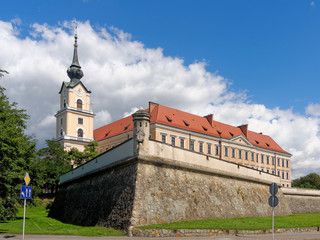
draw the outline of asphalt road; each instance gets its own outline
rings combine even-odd
[[[169,237],[163,238],[158,238],[126,237],[86,237],[76,236],[42,235],[25,235],[25,240],[67,240],[145,240],[149,239],[156,240],[170,240],[174,239],[189,240],[195,239],[200,240],[257,240],[272,239],[272,234],[264,234],[262,235],[256,235],[236,236],[214,237],[187,237],[173,238]],[[295,233],[284,233],[276,234],[274,239],[305,240],[320,240],[320,232],[313,231],[315,232]],[[0,239],[17,240],[22,240],[22,235],[1,234]]]

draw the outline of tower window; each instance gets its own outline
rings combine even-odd
[[[83,137],[83,130],[82,129],[78,129],[77,134],[78,137]]]
[[[60,136],[63,136],[63,129],[60,129]]]
[[[63,118],[60,118],[60,126],[64,125],[63,124]]]
[[[78,124],[84,125],[83,124],[83,118],[78,118]]]
[[[66,108],[66,99],[64,99],[63,102],[63,108]]]
[[[83,103],[81,99],[78,99],[77,102],[77,108],[82,109],[83,105]]]

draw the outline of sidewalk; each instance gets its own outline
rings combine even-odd
[[[154,237],[156,238],[138,237],[90,237],[72,236],[50,235],[25,235],[25,240],[67,240],[150,240],[148,239],[157,240],[170,240],[174,239],[189,240],[197,239],[202,240],[257,240],[272,239],[272,234],[265,234],[261,235],[250,235],[236,236],[214,237],[181,237],[177,238],[167,237],[162,238]],[[320,232],[314,231],[313,232],[293,233],[283,233],[275,234],[275,239],[279,239],[302,240],[320,240]],[[0,234],[0,239],[17,240],[22,240],[22,235],[4,234]]]

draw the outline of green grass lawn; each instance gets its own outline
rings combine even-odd
[[[272,228],[272,217],[248,217],[246,218],[217,219],[196,220],[190,221],[184,221],[165,224],[158,224],[139,227],[145,229],[210,229],[233,230],[266,230]],[[312,227],[316,227],[320,226],[320,213],[309,213],[305,214],[295,214],[288,216],[275,216],[275,228],[291,228]]]
[[[45,234],[56,235],[67,235],[90,236],[122,236],[126,235],[123,232],[108,228],[100,227],[88,227],[78,226],[70,224],[65,224],[61,222],[51,218],[47,217],[48,211],[45,206],[39,206],[35,207],[27,207],[26,211],[25,234],[40,234],[47,235]],[[18,220],[8,221],[0,221],[0,234],[22,234],[23,220],[23,208],[19,208],[19,213],[17,214]]]

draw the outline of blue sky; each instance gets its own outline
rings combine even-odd
[[[26,1],[6,1],[3,5],[1,16],[2,20],[9,21],[15,18],[19,18],[24,26],[30,25],[36,22],[55,25],[65,20],[89,21],[94,26],[109,27],[113,26],[131,34],[133,40],[141,41],[148,48],[162,47],[165,55],[184,59],[185,64],[205,60],[209,72],[217,72],[232,82],[231,88],[235,91],[247,91],[250,101],[263,104],[271,108],[277,107],[284,108],[293,107],[293,111],[303,113],[308,104],[318,102],[320,51],[320,1],[229,1],[115,1],[90,0],[84,1]]]
[[[55,114],[59,106],[58,92],[63,81],[69,81],[66,72],[72,60],[74,26],[78,25],[79,60],[85,75],[82,81],[92,92],[91,96],[92,108],[96,115],[94,123],[97,128],[132,113],[140,107],[146,108],[149,101],[201,115],[213,113],[215,120],[236,126],[249,123],[249,130],[263,133],[272,137],[285,150],[292,154],[292,170],[293,178],[312,172],[320,173],[320,102],[319,98],[320,30],[320,0],[286,1],[235,1],[169,1],[165,0],[133,1],[90,0],[46,1],[40,0],[28,1],[20,0],[2,2],[0,21],[0,69],[8,70],[10,74],[1,79],[0,84],[6,87],[10,100],[18,102],[19,107],[26,109],[29,116],[27,134],[33,134],[38,141],[38,148],[44,147],[45,140],[55,137]]]

